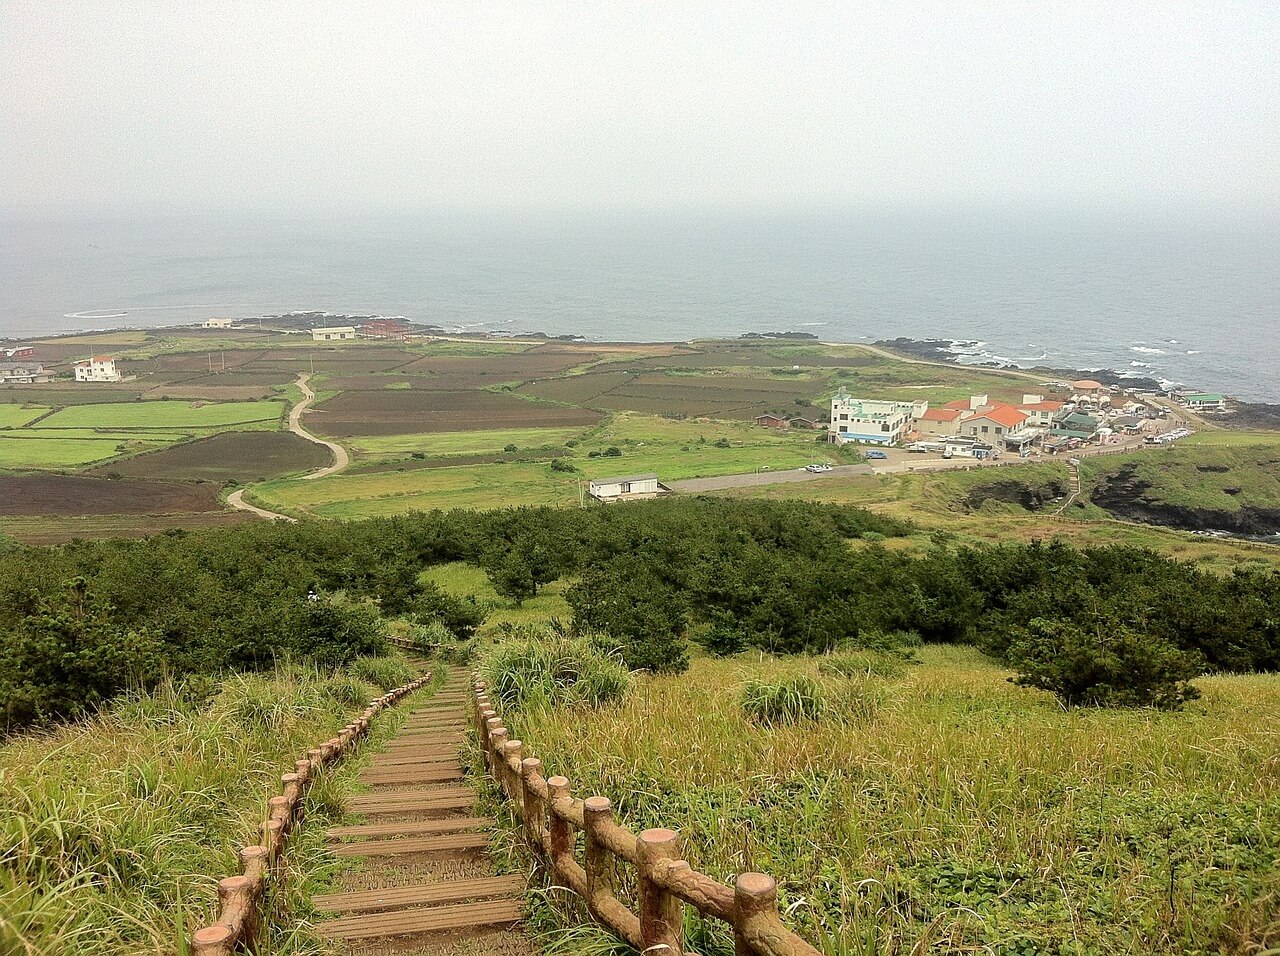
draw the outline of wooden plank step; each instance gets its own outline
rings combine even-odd
[[[440,787],[429,791],[386,791],[374,794],[364,794],[348,798],[347,807],[356,812],[445,809],[470,807],[474,803],[475,795],[469,788]]]
[[[375,857],[438,852],[452,852],[485,849],[489,847],[489,839],[486,833],[466,833],[369,840],[337,844],[330,848],[335,855],[341,857]]]
[[[446,744],[456,747],[462,743],[462,733],[415,733],[415,735],[399,737],[394,737],[386,743],[388,747],[404,747],[427,746],[435,744]]]
[[[327,911],[351,913],[371,912],[432,904],[463,902],[520,893],[524,887],[524,879],[518,875],[452,881],[442,884],[411,886],[318,895],[313,898],[316,908]]]
[[[469,729],[469,724],[464,721],[452,721],[438,720],[416,721],[411,720],[405,723],[401,729],[401,733],[410,733],[416,731],[464,731]]]
[[[461,766],[440,768],[411,766],[406,768],[393,768],[384,771],[368,770],[361,772],[358,779],[363,783],[373,785],[408,785],[418,783],[437,783],[462,779],[463,773]]]
[[[325,839],[336,840],[375,837],[387,837],[399,835],[411,835],[418,836],[435,833],[459,832],[490,826],[493,822],[492,818],[478,817],[454,817],[439,819],[378,824],[367,824],[337,827],[326,830]]]
[[[348,916],[316,924],[316,928],[326,936],[350,940],[435,933],[435,932],[464,930],[468,928],[518,923],[521,918],[521,904],[514,900],[496,900],[490,901],[444,905],[420,909]]]
[[[426,754],[418,755],[406,750],[403,755],[379,754],[375,755],[370,765],[371,769],[380,769],[403,766],[428,766],[432,765],[449,766],[461,765],[456,751],[451,750],[435,754]]]

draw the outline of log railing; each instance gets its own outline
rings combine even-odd
[[[308,751],[306,758],[295,762],[295,771],[281,776],[282,793],[268,799],[268,814],[262,829],[260,844],[244,847],[240,852],[242,875],[223,878],[218,885],[219,908],[217,921],[196,931],[191,938],[190,952],[195,956],[231,956],[236,952],[254,949],[259,942],[260,914],[269,879],[280,872],[284,843],[290,832],[300,821],[307,791],[321,769],[341,759],[367,734],[376,715],[431,679],[429,673],[372,701],[359,717],[340,731],[338,735]]]
[[[565,776],[544,777],[541,761],[525,752],[521,741],[509,739],[509,732],[489,701],[485,684],[477,679],[474,685],[474,717],[479,743],[489,773],[510,801],[521,822],[524,838],[531,850],[548,860],[554,878],[581,898],[593,918],[642,954],[649,956],[684,956],[682,904],[729,924],[734,934],[736,956],[819,956],[819,951],[784,925],[778,912],[776,882],[763,873],[741,873],[731,887],[692,869],[680,856],[679,835],[671,829],[646,829],[637,835],[615,822],[610,800],[600,795],[575,800]],[[615,895],[611,879],[615,859],[635,866],[637,914]],[[576,830],[584,833],[582,862],[576,857]]]

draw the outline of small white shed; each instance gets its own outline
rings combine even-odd
[[[658,495],[662,490],[655,472],[643,474],[597,479],[590,481],[588,490],[592,497],[602,501],[610,501],[637,497]]]
[[[355,327],[329,327],[323,328],[312,329],[311,332],[314,341],[354,340],[357,336]]]

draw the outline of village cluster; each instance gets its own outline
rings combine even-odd
[[[907,402],[852,397],[843,387],[832,400],[828,423],[802,416],[761,415],[755,419],[759,426],[778,428],[825,428],[830,443],[901,447],[909,451],[941,453],[944,458],[994,459],[1007,452],[1024,457],[1042,452],[1050,454],[1077,449],[1086,443],[1109,444],[1140,435],[1150,442],[1170,441],[1188,433],[1185,429],[1163,430],[1160,423],[1168,418],[1168,409],[1131,393],[1117,392],[1094,379],[1049,384],[1061,397],[1027,393],[1018,403],[993,401],[986,395],[976,395],[932,408],[927,401]],[[1189,410],[1200,412],[1225,410],[1227,404],[1221,394],[1180,391],[1168,395]],[[867,457],[883,457],[872,450]]]

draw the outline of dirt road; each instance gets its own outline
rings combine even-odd
[[[295,518],[282,514],[263,509],[253,505],[243,500],[244,488],[230,494],[226,500],[231,507],[254,514],[259,517],[270,520],[282,520],[290,522],[297,522]]]
[[[304,399],[292,407],[289,417],[288,429],[301,438],[328,448],[334,457],[334,463],[302,476],[301,480],[311,480],[328,476],[336,473],[348,466],[350,459],[347,451],[339,444],[322,439],[307,431],[301,424],[301,416],[315,400],[315,394],[308,384],[310,377],[309,373],[301,373],[295,383],[304,394]]]
[[[303,400],[294,405],[290,411],[287,429],[305,440],[324,446],[329,449],[334,459],[332,464],[300,476],[298,480],[311,480],[335,474],[349,465],[350,459],[348,452],[339,444],[322,439],[307,431],[301,424],[301,416],[315,400],[315,393],[309,386],[310,374],[301,372],[295,383],[303,393]],[[295,522],[295,518],[257,507],[243,500],[244,488],[229,495],[225,501],[233,508],[248,512],[265,519]]]

